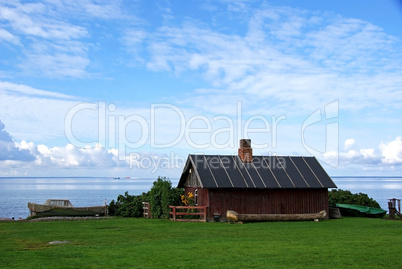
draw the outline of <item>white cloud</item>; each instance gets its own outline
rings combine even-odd
[[[177,176],[183,167],[187,157],[179,155],[173,152],[169,154],[161,154],[141,151],[128,153],[125,159],[120,159],[118,155],[118,150],[114,148],[108,150],[99,144],[93,148],[78,148],[71,144],[61,147],[54,147],[50,148],[45,145],[36,145],[32,142],[27,142],[23,140],[19,143],[15,143],[15,150],[29,154],[32,158],[27,162],[19,157],[19,159],[13,158],[1,159],[2,155],[0,153],[0,176],[10,176],[34,175],[38,176],[51,174],[70,176],[75,176],[82,171],[92,171],[91,175],[98,174],[101,176],[117,176],[113,173],[146,177],[152,175]],[[0,150],[2,144],[0,140]]]
[[[361,149],[360,152],[364,159],[373,159],[373,160],[377,158],[377,156],[375,152],[375,149]]]
[[[50,148],[45,145],[36,145],[32,142],[27,142],[23,140],[20,142],[14,142],[12,138],[5,129],[5,125],[0,120],[0,161],[5,168],[9,163],[14,166],[19,164],[25,167],[33,169],[41,167],[46,168],[107,168],[121,166],[128,166],[128,161],[121,161],[118,157],[118,151],[115,149],[108,150],[99,144],[92,148],[88,147],[84,148],[79,148],[71,144],[69,144],[64,147],[54,147]],[[19,162],[31,162],[28,164],[22,164]],[[14,161],[7,163],[4,161]]]
[[[37,52],[29,51],[26,55],[26,61],[18,66],[28,73],[32,73],[36,75],[45,75],[51,77],[67,76],[70,77],[79,77],[77,78],[88,76],[85,70],[88,66],[90,62],[85,53],[80,54],[70,53],[72,52],[62,53],[56,50],[54,53],[48,54],[43,51]],[[37,69],[32,70],[34,65]]]
[[[402,165],[402,136],[397,136],[396,139],[390,142],[386,143],[381,143],[379,149],[380,147],[381,153],[383,158],[382,159],[383,163],[389,165]]]
[[[121,6],[121,2],[119,1],[81,1],[85,3],[83,3],[84,11],[91,16],[96,17],[94,18],[110,19],[114,19],[119,18],[124,16],[124,13]],[[71,5],[74,6],[76,5],[76,1],[71,1]]]
[[[121,162],[119,160],[113,153],[113,151],[107,151],[103,146],[98,145],[94,148],[78,148],[70,144],[66,145],[68,146],[62,147],[57,147],[49,148],[44,145],[39,145],[34,150],[37,154],[37,164],[42,165],[61,168],[83,168],[87,167],[96,168],[94,167],[103,168],[108,168],[118,166],[122,164],[127,166],[127,163]]]
[[[0,120],[0,162],[3,161],[16,161],[29,162],[34,160],[35,158],[27,149],[19,148],[14,142],[12,138],[9,133],[5,130],[5,126]]]
[[[86,29],[82,27],[66,23],[59,16],[57,19],[57,13],[52,9],[52,5],[45,5],[42,3],[28,3],[24,4],[19,2],[10,2],[1,6],[0,17],[1,20],[8,22],[10,28],[17,32],[26,35],[48,39],[60,39],[69,40],[77,38],[85,37],[87,33]]]
[[[8,129],[17,140],[47,141],[64,136],[64,120],[67,113],[71,108],[79,102],[78,98],[73,96],[64,94],[37,89],[26,85],[0,81],[0,119],[6,124]]]
[[[130,29],[126,29],[125,34],[123,37],[123,39],[124,43],[128,46],[135,46],[139,44],[144,41],[144,40],[148,35],[148,33],[142,29],[138,28],[128,28]]]
[[[29,3],[17,1],[0,1],[0,21],[2,25],[0,32],[0,41],[5,41],[19,47],[9,51],[16,54],[14,64],[29,75],[63,78],[64,77],[76,77],[81,78],[94,76],[87,71],[90,64],[89,50],[95,48],[99,45],[93,36],[97,38],[99,34],[108,35],[109,33],[92,32],[94,23],[88,20],[97,19],[111,20],[115,19],[128,21],[135,16],[125,16],[120,1],[96,1],[86,0],[79,3],[75,1],[49,1]],[[99,20],[98,26],[103,23]]]
[[[0,81],[0,93],[15,94],[21,94],[27,96],[35,96],[52,98],[63,99],[76,99],[77,97],[69,95],[59,93],[55,92],[52,92],[36,89],[32,87],[25,85],[21,84],[17,84],[4,81]]]
[[[34,141],[38,144],[53,145],[63,145],[70,143],[80,147],[89,146],[93,147],[96,143],[100,143],[108,148],[117,148],[124,156],[126,146],[129,149],[149,148],[151,143],[151,135],[155,144],[164,144],[178,140],[184,144],[183,131],[186,126],[186,119],[199,114],[196,109],[185,109],[174,105],[161,103],[152,109],[150,104],[139,105],[135,107],[113,106],[114,109],[109,110],[109,104],[104,102],[83,102],[79,97],[41,90],[24,85],[0,81],[0,119],[7,124],[8,128],[18,140]]]
[[[368,165],[379,165],[381,162],[381,157],[376,154],[374,149],[361,149],[359,150],[349,150],[346,152],[342,152],[339,154],[340,162],[341,165],[355,165],[359,164]]]
[[[22,61],[17,61],[16,64],[28,74],[43,75],[54,77],[62,77],[66,76],[75,77],[82,77],[86,74],[85,70],[89,63],[87,52],[87,44],[81,40],[89,35],[86,28],[69,22],[53,5],[40,3],[21,3],[18,1],[10,1],[7,3],[0,3],[0,20],[5,28],[0,36],[5,36],[9,41],[19,45],[23,44],[19,50],[26,58]],[[10,34],[5,35],[5,31]]]
[[[340,167],[341,166],[358,165],[362,165],[363,169],[368,168],[375,168],[382,169],[385,167],[390,167],[394,169],[394,166],[398,165],[402,165],[402,137],[398,136],[393,140],[389,142],[382,142],[379,144],[378,149],[370,148],[362,149],[358,149],[355,144],[355,139],[347,139],[345,142],[345,150],[347,151],[336,153],[338,152],[327,152],[324,156],[327,161],[333,160],[335,158],[339,158]]]
[[[0,29],[0,40],[3,40],[11,43],[15,45],[21,45],[19,37],[12,34],[8,31],[4,29]]]
[[[251,10],[247,22],[249,26],[246,32],[218,32],[200,23],[186,22],[179,27],[163,26],[147,35],[140,35],[146,49],[137,57],[145,60],[146,67],[152,71],[173,72],[178,75],[193,72],[201,73],[206,80],[212,84],[218,94],[214,95],[213,99],[224,106],[233,102],[233,96],[243,99],[253,100],[253,106],[269,107],[274,111],[287,111],[293,114],[308,111],[313,107],[319,107],[334,100],[341,99],[342,109],[357,110],[372,107],[380,109],[384,106],[396,108],[402,105],[402,96],[399,89],[402,82],[400,41],[388,35],[380,28],[368,22],[355,19],[349,19],[327,13],[312,12],[262,5],[259,10]],[[195,105],[200,98],[211,99],[210,92],[198,92],[191,95],[187,102]],[[203,110],[216,112],[221,107],[213,105],[203,105]],[[139,53],[137,48],[134,53]]]
[[[347,150],[351,148],[355,143],[355,140],[353,139],[347,139],[346,141],[345,139],[344,145],[344,149]]]
[[[383,54],[388,50],[392,50],[395,39],[391,36],[387,36],[382,29],[367,22],[355,19],[348,19],[340,17],[330,18],[331,22],[323,26],[321,30],[308,33],[307,40],[313,47],[312,51],[310,55],[315,59],[319,61],[326,67],[336,71],[342,71],[346,69],[353,69],[359,72],[366,73],[370,71],[374,71],[378,65],[383,65],[382,61],[377,62],[378,59],[382,59],[375,54]],[[392,64],[393,59],[383,59]]]
[[[175,16],[175,9],[161,8],[170,18],[161,21],[150,19],[146,22],[124,15],[134,11],[118,1],[82,1],[80,5],[73,1],[22,2],[0,0],[0,41],[4,48],[15,51],[13,64],[31,75],[51,77],[89,77],[88,70],[92,63],[89,57],[96,57],[98,66],[91,70],[102,70],[102,58],[95,55],[105,51],[118,40],[135,56],[136,64],[141,64],[153,72],[169,72],[196,85],[193,79],[203,78],[198,89],[183,90],[161,86],[167,92],[163,99],[179,107],[187,120],[196,115],[206,116],[211,121],[214,116],[229,115],[234,121],[237,116],[237,102],[241,101],[244,120],[251,115],[287,115],[294,125],[300,124],[297,120],[335,100],[339,100],[341,110],[357,111],[367,108],[383,122],[383,114],[374,112],[385,109],[389,111],[400,109],[402,102],[400,86],[402,82],[400,41],[386,34],[381,28],[364,21],[344,18],[333,14],[275,7],[263,4],[228,3],[228,10],[220,10],[205,22],[202,16],[196,18]],[[116,155],[117,140],[134,144],[144,135],[144,130],[134,122],[128,122],[122,130],[116,130],[118,124],[107,125],[106,135],[117,135],[109,147],[112,151],[97,149],[82,149],[66,146],[64,121],[69,111],[84,98],[37,89],[24,85],[2,81],[0,85],[0,117],[14,137],[21,141],[17,148],[30,151],[42,165],[52,164],[56,167],[89,167],[100,165],[115,167],[110,158]],[[344,152],[326,154],[332,158],[338,155],[344,165],[352,164],[371,165],[375,164],[394,165],[401,162],[397,142],[384,143],[379,149],[372,147],[361,149],[352,138],[345,142]],[[71,126],[78,140],[99,142],[98,110],[86,109],[73,116]],[[179,128],[184,128],[171,111],[156,117],[155,137],[159,143],[173,141],[177,136]],[[141,104],[136,107],[120,107],[113,113],[106,112],[114,120],[135,115],[143,118],[150,128],[149,104]],[[300,152],[300,139],[294,131],[281,136],[286,145],[293,143],[292,150]],[[184,137],[175,148],[191,149]],[[208,135],[193,134],[202,144]],[[0,71],[0,76],[11,78],[13,74]],[[122,57],[117,46],[112,56]],[[115,85],[130,85],[132,79]],[[145,147],[149,146],[149,133],[147,133]],[[110,23],[104,19],[125,20]],[[213,124],[212,131],[224,124]],[[59,91],[69,88],[67,79],[64,86]],[[16,160],[3,161],[14,165]],[[88,100],[96,105],[98,100]],[[33,83],[43,84],[48,80]],[[181,89],[189,85],[181,84]]]

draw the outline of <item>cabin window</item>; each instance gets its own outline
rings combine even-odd
[[[55,200],[53,201],[52,202],[51,200],[50,205],[54,205],[63,206],[64,205],[64,201],[59,201]]]
[[[197,206],[198,204],[198,189],[195,189],[194,192],[194,205]]]

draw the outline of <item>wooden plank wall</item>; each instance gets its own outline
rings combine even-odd
[[[204,189],[199,187],[185,187],[185,193],[187,196],[188,192],[192,192],[194,195],[196,188],[198,191],[198,206],[209,206],[208,191],[208,189]]]
[[[222,218],[226,218],[226,210],[233,210],[239,213],[260,214],[292,214],[315,213],[325,209],[328,215],[328,189],[307,189],[285,190],[266,190],[214,189],[209,189],[209,199],[208,218],[213,218],[213,212],[219,212]]]

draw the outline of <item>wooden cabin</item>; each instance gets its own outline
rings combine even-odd
[[[316,213],[322,210],[328,211],[328,188],[336,188],[336,186],[315,157],[289,156],[252,156],[251,139],[241,139],[238,154],[234,156],[226,155],[189,155],[185,166],[178,184],[179,188],[185,188],[186,193],[190,192],[194,193],[194,201],[196,206],[207,206],[207,218],[211,220],[215,217],[226,218],[226,210],[232,210],[242,214],[303,214]]]

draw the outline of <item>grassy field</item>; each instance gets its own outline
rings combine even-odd
[[[239,224],[217,223],[177,223],[165,220],[129,219],[112,219],[34,222],[18,221],[0,223],[0,268],[219,268],[223,267],[246,268],[402,268],[401,254],[402,246],[402,221],[394,221],[378,219],[348,218],[318,222],[276,222]],[[52,241],[70,241],[65,244],[48,244]]]

